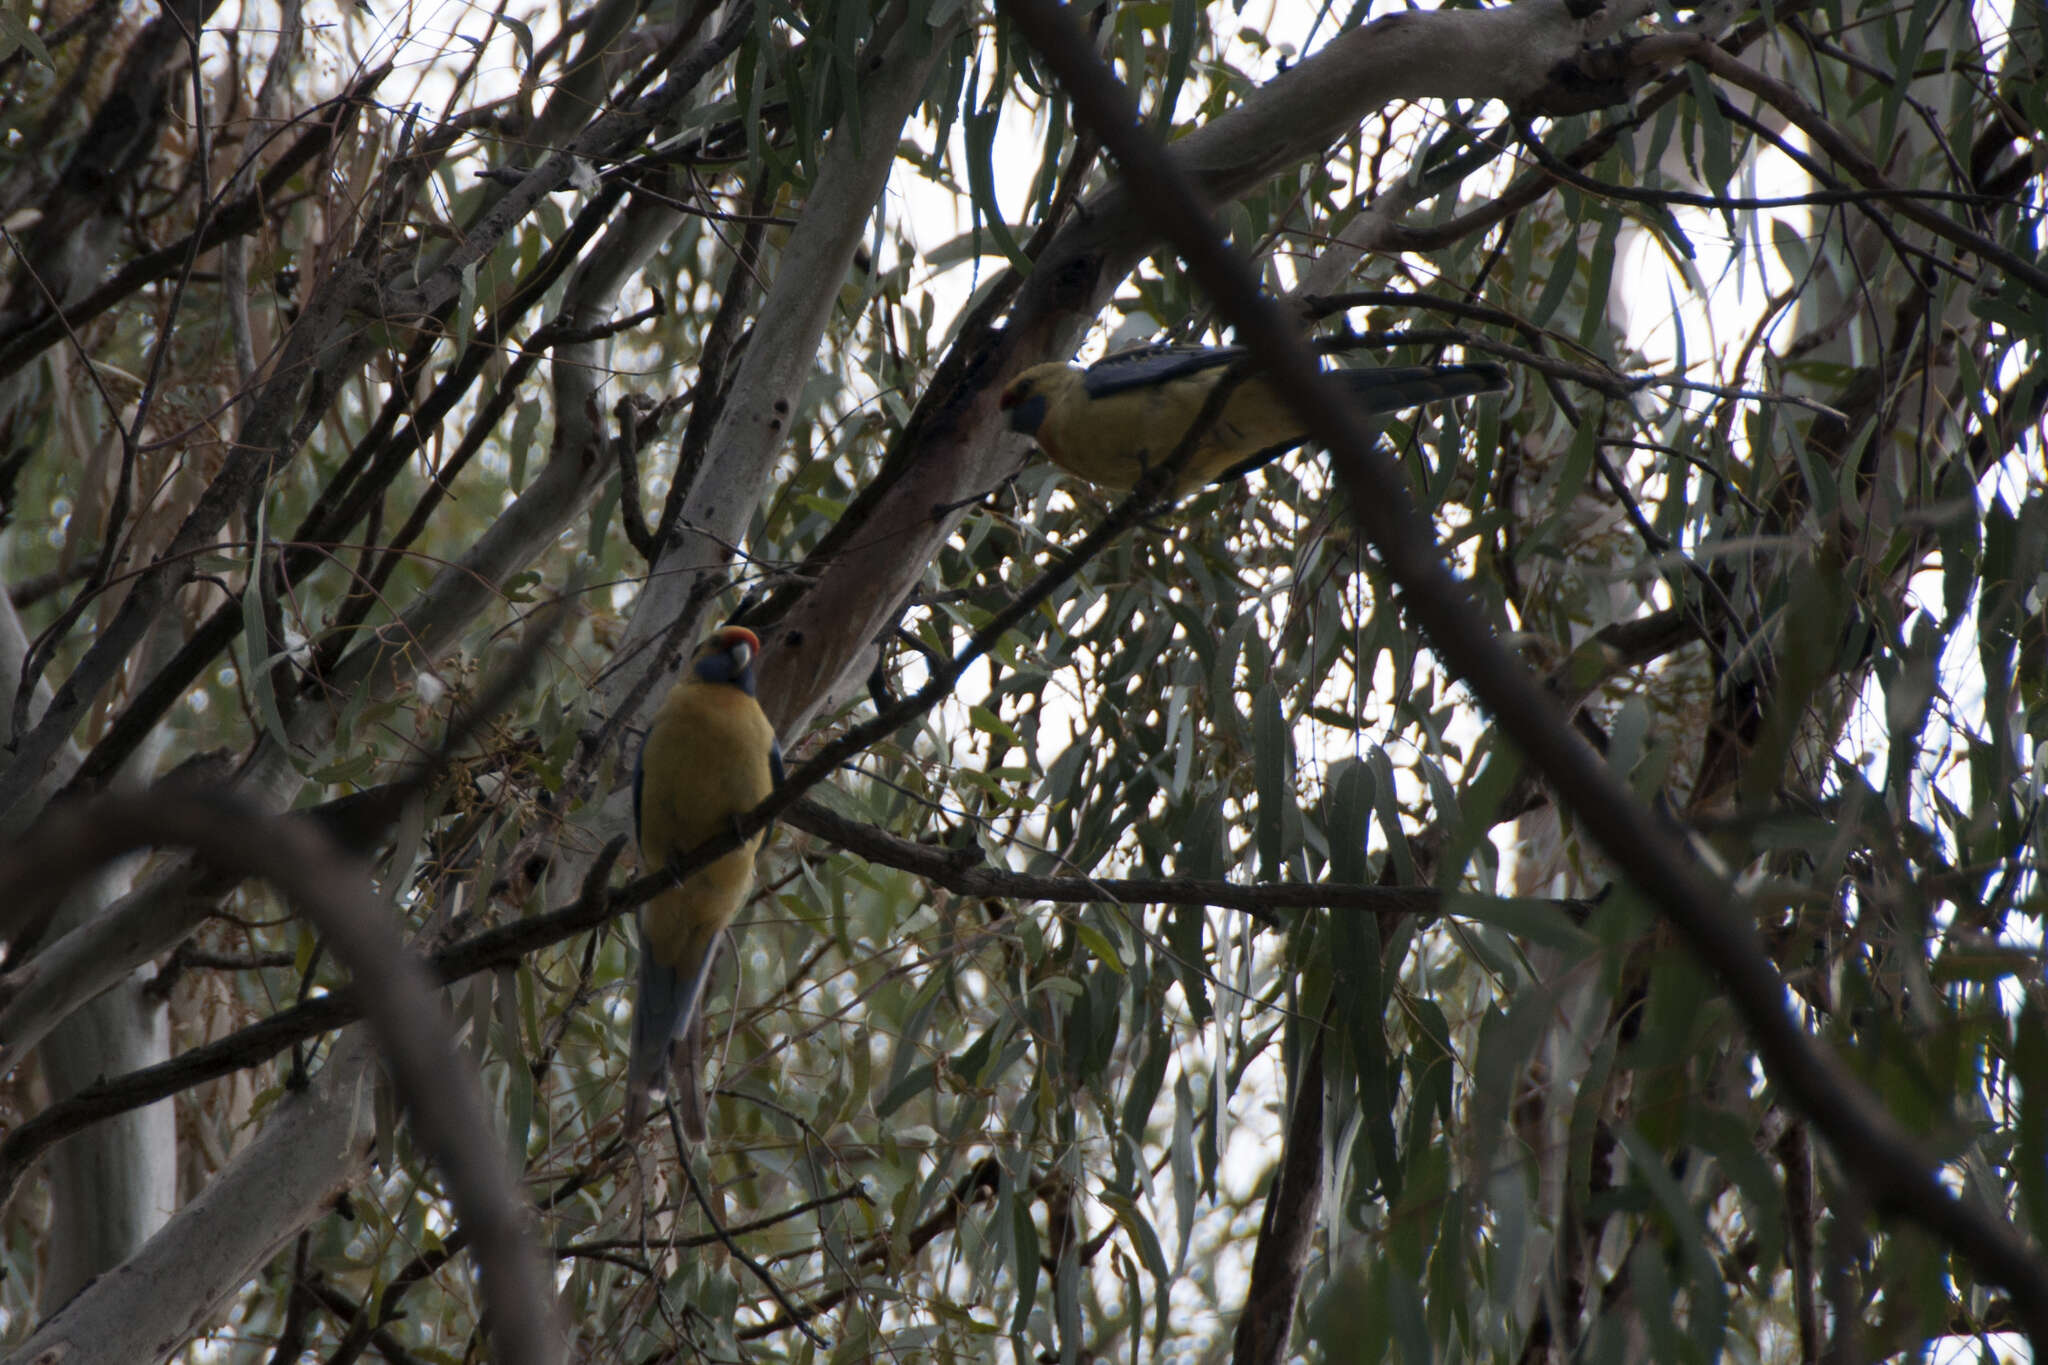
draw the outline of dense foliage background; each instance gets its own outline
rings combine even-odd
[[[1168,509],[1123,505],[1058,473],[1003,427],[995,397],[1022,367],[1144,339],[1229,340],[1233,330],[1066,96],[1072,74],[1019,27],[1036,4],[608,0],[561,8],[32,1],[0,8],[1,739],[0,1326],[18,1361],[65,1342],[76,1360],[549,1359],[545,1339],[490,1347],[464,1196],[375,1060],[343,945],[255,860],[276,849],[331,889],[432,957],[493,1114],[457,1146],[510,1149],[578,1360],[1859,1360],[1947,1345],[2009,1350],[2048,1313],[2048,1035],[2041,932],[2048,630],[2042,7],[1832,0],[1666,10],[1633,0],[1526,0],[1480,11],[1130,2],[1073,11],[1269,292],[1344,364],[1502,359],[1512,393],[1390,420],[1383,433],[1475,612],[1665,826],[1768,989],[1727,995],[1668,892],[1620,879],[1579,818],[1586,794],[1542,778],[1441,660],[1316,447]],[[698,638],[741,607],[765,643],[761,696],[793,763],[847,741],[773,836],[711,1013],[712,1140],[685,1153],[664,1123],[619,1138],[636,890],[626,790],[640,727]],[[213,821],[225,848],[128,853],[51,901],[87,830],[128,829],[94,794],[166,782],[140,806]],[[1810,1040],[1818,1074],[1757,1045],[1765,1006]]]

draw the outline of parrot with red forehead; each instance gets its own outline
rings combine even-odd
[[[1112,492],[1130,491],[1147,470],[1171,458],[1216,387],[1249,352],[1239,347],[1217,348],[1163,345],[1117,353],[1083,370],[1057,361],[1025,369],[1004,391],[999,402],[1013,429],[1031,435],[1056,465]],[[1216,417],[1196,441],[1174,483],[1174,496],[1252,471],[1305,441],[1304,427],[1264,376],[1240,375]],[[1507,388],[1507,372],[1493,363],[1407,367],[1362,367],[1328,372],[1368,416]]]
[[[648,729],[635,772],[634,807],[642,868],[654,871],[731,828],[737,818],[763,802],[784,778],[778,738],[755,697],[755,666],[761,643],[750,629],[729,625],[716,632],[697,649],[686,676],[669,691]],[[690,1044],[720,938],[752,890],[756,854],[767,831],[751,835],[745,844],[685,876],[641,906],[639,967],[629,1066],[626,1126],[628,1133],[668,1098],[672,1052],[678,1063],[677,1115],[690,1140],[702,1142],[706,1133],[696,1051]]]

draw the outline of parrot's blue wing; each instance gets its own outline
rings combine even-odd
[[[1137,348],[1106,357],[1083,372],[1084,391],[1090,399],[1099,399],[1123,392],[1155,386],[1188,375],[1230,364],[1247,354],[1243,347],[1212,348],[1175,345],[1157,345]]]
[[[785,783],[786,778],[784,761],[779,739],[772,741],[769,753],[769,764],[771,780],[771,792],[779,790]],[[762,837],[764,842],[774,829],[775,821],[771,820],[764,828]]]
[[[638,839],[641,826],[642,794],[644,779],[646,741],[644,737],[639,751],[636,755],[632,781],[633,814],[635,838]]]

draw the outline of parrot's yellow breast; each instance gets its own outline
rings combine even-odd
[[[738,688],[694,681],[676,687],[650,728],[643,753],[640,799],[640,842],[643,861],[648,871],[730,829],[735,818],[758,805],[774,788],[770,759],[774,733],[756,700]],[[658,959],[671,965],[689,960],[734,917],[752,887],[754,858],[763,837],[759,832],[743,846],[688,876],[680,886],[646,903],[642,921]]]

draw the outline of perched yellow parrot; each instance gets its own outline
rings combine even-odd
[[[773,728],[755,698],[754,664],[761,646],[757,637],[744,627],[726,626],[699,647],[687,675],[665,698],[646,735],[635,776],[634,807],[643,869],[654,870],[732,827],[736,818],[760,804],[783,779],[782,755]],[[641,906],[638,986],[629,1066],[626,1130],[631,1133],[667,1097],[672,1043],[680,1039],[678,1113],[688,1137],[701,1142],[706,1134],[696,1053],[689,1043],[720,938],[750,892],[762,832]]]
[[[1245,357],[1245,349],[1153,345],[1109,356],[1084,370],[1056,362],[1028,368],[1011,383],[999,400],[1013,429],[1032,435],[1054,463],[1090,482],[1114,491],[1129,491],[1149,468],[1170,458],[1231,364]],[[1263,375],[1241,377],[1215,420],[1199,438],[1175,482],[1176,497],[1210,482],[1244,475],[1304,441],[1303,428]],[[1336,369],[1330,376],[1357,398],[1370,415],[1507,388],[1507,374],[1496,364]]]

